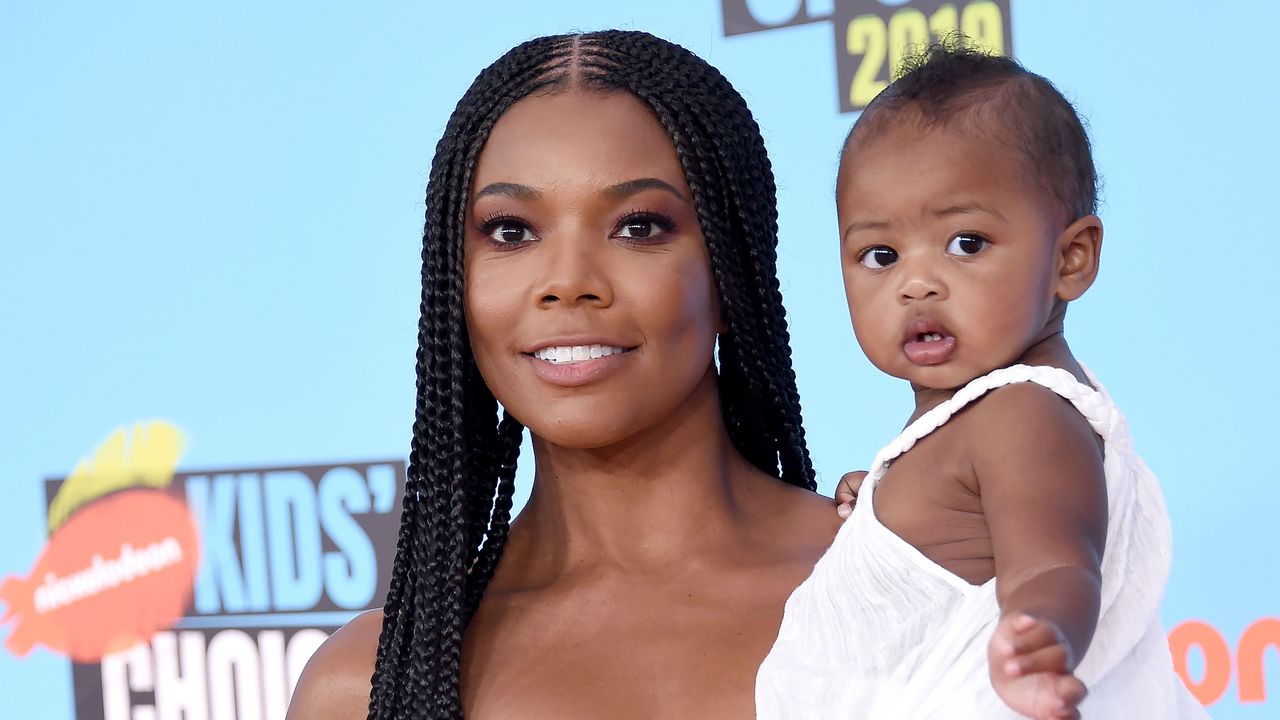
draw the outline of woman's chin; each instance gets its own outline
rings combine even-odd
[[[624,418],[615,413],[586,413],[533,418],[530,422],[524,423],[536,440],[558,448],[580,450],[596,450],[621,445],[641,430],[634,416]]]

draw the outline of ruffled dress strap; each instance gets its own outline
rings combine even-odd
[[[1104,393],[1080,381],[1067,370],[1054,367],[1019,364],[992,371],[969,382],[950,398],[922,415],[914,421],[876,455],[867,479],[873,485],[884,473],[892,461],[909,450],[919,441],[940,427],[961,410],[993,390],[1007,385],[1028,382],[1042,386],[1071,402],[1098,434],[1106,438],[1110,435],[1115,421],[1114,405]]]

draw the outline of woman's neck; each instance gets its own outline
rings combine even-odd
[[[686,402],[672,411],[666,420],[607,447],[595,449],[567,448],[534,437],[536,475],[529,502],[513,527],[509,552],[520,553],[522,563],[533,563],[532,574],[546,578],[579,568],[612,566],[634,570],[648,566],[656,568],[737,542],[754,514],[752,497],[761,483],[777,483],[749,464],[732,445],[723,423],[714,374],[709,372]]]

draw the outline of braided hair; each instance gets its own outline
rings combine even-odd
[[[649,106],[671,137],[685,174],[708,250],[726,329],[719,337],[719,393],[726,430],[735,447],[755,466],[793,485],[815,489],[814,473],[803,435],[800,404],[790,357],[789,336],[776,273],[777,219],[774,178],[758,127],[741,96],[718,71],[686,49],[643,32],[609,31],[588,34],[544,37],[516,46],[479,74],[456,107],[437,146],[427,188],[417,371],[416,411],[399,534],[373,676],[369,716],[370,720],[446,719],[461,718],[459,675],[463,632],[498,564],[509,531],[516,464],[523,426],[503,411],[479,374],[470,349],[463,309],[463,232],[475,163],[496,121],[515,103],[526,96],[570,90],[631,93]]]

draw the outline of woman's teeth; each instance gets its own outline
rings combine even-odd
[[[625,352],[625,348],[605,345],[595,344],[591,345],[553,346],[540,349],[532,353],[535,358],[556,364],[579,362]]]
[[[923,333],[918,336],[918,341],[923,342],[934,342],[943,340],[943,337],[940,333],[934,332]]]

